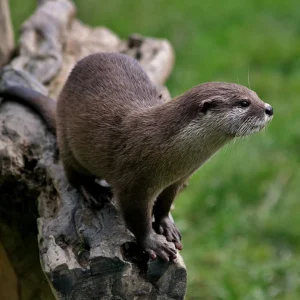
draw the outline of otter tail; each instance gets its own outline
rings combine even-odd
[[[48,128],[52,133],[56,134],[56,102],[52,99],[32,89],[21,86],[13,86],[0,91],[0,97],[6,99],[4,100],[9,100],[17,102],[25,105],[31,108],[41,116],[45,121]]]

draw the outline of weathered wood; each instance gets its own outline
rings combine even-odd
[[[59,0],[61,1],[46,1],[43,5],[39,6],[35,13],[22,25],[22,33],[20,39],[20,52],[18,57],[11,62],[12,67],[16,69],[20,69],[28,72],[38,79],[41,83],[46,83],[50,82],[60,69],[62,65],[63,55],[62,51],[65,35],[75,14],[75,6],[69,1]]]
[[[6,227],[22,231],[25,236],[26,232],[22,226],[31,228],[38,212],[38,242],[41,266],[57,299],[183,299],[186,288],[186,271],[180,255],[176,261],[166,264],[155,262],[147,264],[147,258],[135,242],[134,237],[125,227],[113,201],[107,204],[100,211],[93,211],[86,207],[80,196],[68,183],[57,155],[55,138],[46,129],[42,120],[29,109],[18,104],[10,102],[3,102],[0,107],[0,236],[6,251],[10,251],[8,240],[12,234],[3,234],[1,223]],[[127,40],[120,40],[118,36],[104,27],[90,28],[75,19],[75,7],[69,0],[44,1],[39,1],[39,6],[35,13],[24,23],[20,40],[20,54],[0,73],[0,89],[15,84],[26,85],[56,98],[74,64],[81,58],[89,54],[101,51],[122,52],[137,58],[158,88],[162,91],[165,99],[169,98],[167,90],[163,85],[171,71],[174,59],[172,47],[166,40],[161,40],[134,35]],[[28,259],[25,251],[23,260]]]
[[[12,26],[9,9],[8,1],[6,0],[0,0],[0,66],[1,66],[8,62],[14,48],[14,38]]]

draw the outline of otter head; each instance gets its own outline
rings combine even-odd
[[[204,117],[212,121],[212,126],[222,132],[231,137],[237,137],[246,136],[261,130],[270,122],[273,116],[273,110],[272,106],[262,101],[255,92],[241,85],[230,83],[213,82],[200,85],[194,89],[198,89],[198,94],[200,103],[200,110]]]

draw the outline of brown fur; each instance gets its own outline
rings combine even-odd
[[[156,89],[138,63],[133,59],[121,54],[103,53],[89,56],[80,61],[73,69],[59,97],[57,104],[57,135],[61,158],[69,181],[76,187],[83,185],[95,177],[106,180],[112,187],[126,224],[146,251],[154,258],[156,254],[166,260],[176,256],[175,250],[162,240],[157,233],[165,235],[168,241],[173,241],[178,249],[181,249],[180,234],[168,216],[171,205],[184,182],[208,159],[220,148],[235,137],[250,134],[263,128],[271,118],[271,114],[266,115],[267,104],[261,101],[254,92],[240,85],[229,83],[209,83],[198,85],[172,101],[164,104]],[[243,100],[250,101],[250,106],[245,108],[240,105]],[[156,234],[152,228],[152,213],[154,213]]]

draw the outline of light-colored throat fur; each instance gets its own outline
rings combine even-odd
[[[178,167],[188,176],[192,174],[221,148],[232,139],[221,131],[215,119],[213,118],[209,118],[205,115],[198,118],[192,121],[186,126],[182,128],[174,138],[172,142],[172,149],[174,157]]]
[[[221,125],[216,118],[209,114],[210,115],[206,115],[200,116],[181,129],[174,139],[174,148],[186,156],[190,157],[192,163],[200,166],[216,152],[223,146],[233,138],[221,131]]]
[[[232,139],[220,130],[221,123],[209,113],[205,114],[190,114],[190,108],[185,104],[182,108],[181,103],[184,99],[175,100],[161,105],[146,109],[132,115],[127,122],[128,127],[124,131],[131,130],[130,135],[126,142],[131,145],[131,157],[134,152],[134,159],[141,158],[141,165],[144,168],[149,168],[149,172],[158,179],[171,183],[181,178],[189,176],[194,172],[207,160],[227,142]],[[130,153],[126,152],[123,157]]]

